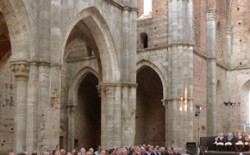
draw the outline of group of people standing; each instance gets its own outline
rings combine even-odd
[[[234,151],[236,152],[249,151],[250,139],[248,133],[243,133],[243,134],[240,132],[236,132],[234,133],[230,132],[226,135],[225,135],[221,132],[216,134],[218,135],[215,138],[214,146],[215,146],[217,151]]]

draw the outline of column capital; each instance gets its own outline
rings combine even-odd
[[[29,69],[30,65],[28,61],[13,61],[15,62],[11,62],[11,71],[16,75],[14,76],[18,79],[16,80],[27,80],[29,75]]]
[[[212,8],[211,8],[207,10],[206,15],[206,20],[209,21],[215,21],[216,20],[216,16],[217,12],[216,9]]]
[[[105,83],[105,84],[102,83],[97,86],[99,96],[103,95],[102,94],[102,93],[107,94],[105,95],[109,98],[111,98],[115,96],[115,93],[116,87],[120,87],[119,86],[118,84],[110,83],[109,84]]]

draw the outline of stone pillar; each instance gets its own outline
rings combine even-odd
[[[168,100],[166,99],[162,99],[162,103],[165,109],[165,146],[168,146],[169,143],[168,138],[169,140],[168,135],[169,135],[168,132],[168,126],[169,128],[168,121],[169,116],[168,109]]]
[[[136,106],[136,92],[137,84],[127,83],[123,83],[121,89],[122,87],[122,107],[121,105],[122,111],[122,146],[130,146],[134,144],[135,130],[135,124]]]
[[[50,2],[51,12],[50,10],[51,16],[50,21],[51,25],[50,42],[50,59],[51,63],[50,70],[50,100],[51,108],[53,109],[53,113],[50,114],[50,118],[51,116],[55,121],[52,126],[51,124],[49,130],[53,130],[50,135],[50,145],[55,147],[59,147],[60,128],[60,117],[61,103],[60,105],[61,99],[61,68],[62,70],[61,61],[61,57],[63,52],[61,47],[62,43],[61,22],[62,17],[61,14],[62,10],[61,9],[62,0],[51,0]]]
[[[67,134],[68,132],[67,137],[67,150],[71,150],[75,148],[74,144],[75,130],[75,119],[76,105],[74,105],[70,104],[72,105],[67,105],[68,119],[68,125],[67,130],[68,128]]]
[[[59,148],[60,128],[60,109],[61,89],[61,65],[57,64],[51,64],[50,69],[50,80],[49,78],[50,84],[49,104],[49,105],[48,109],[49,113],[47,117],[48,121],[47,120],[48,127],[46,131],[47,133],[47,137],[49,149],[50,148],[56,149]],[[52,118],[54,119],[52,120],[48,120]]]
[[[116,83],[102,83],[97,87],[100,91],[101,95],[101,145],[103,149],[110,149],[116,147],[121,146],[121,135],[122,128],[121,124],[122,120],[121,115],[121,87]]]
[[[123,51],[121,53],[121,70],[124,70],[120,73],[122,74],[121,77],[122,79],[127,80],[127,79],[129,75],[128,73],[130,69],[128,66],[130,61],[128,61],[130,57],[130,53],[129,55],[130,49],[129,50],[130,44],[130,26],[130,9],[129,7],[125,7],[123,10],[123,26],[122,30],[123,38],[122,36],[123,41],[122,43]]]
[[[49,77],[50,73],[50,64],[46,62],[40,62],[39,65],[38,69],[39,73],[38,77],[39,81],[38,86],[38,150],[39,150],[41,154],[42,152],[43,151],[48,149],[51,150],[55,149],[55,145],[54,147],[51,147],[50,142],[48,138],[48,133],[52,131],[48,131],[48,125],[55,123],[52,121],[57,121],[52,118],[48,117],[51,115],[49,114],[54,112],[52,111],[50,111],[50,79]]]
[[[232,43],[232,30],[230,26],[227,30],[226,38],[227,46],[226,44],[227,56],[227,64],[228,68],[231,68],[231,59]],[[231,101],[231,72],[232,71],[228,70],[226,75],[227,77],[226,76],[227,82],[227,101]],[[228,106],[228,127],[229,131],[232,131],[233,113],[233,108],[230,106]]]
[[[59,144],[60,122],[60,83],[61,85],[60,78],[60,65],[47,63],[48,62],[40,62],[39,65],[39,81],[38,104],[38,143],[38,148],[40,152],[41,152],[48,149],[49,150],[53,150],[57,149]]]
[[[227,56],[227,65],[230,69],[231,67],[231,59],[232,45],[232,30],[230,26],[229,28],[227,28],[226,40],[226,44]]]
[[[121,44],[122,49],[120,55],[121,65],[120,70],[121,68],[121,77],[120,82],[123,83],[136,83],[136,45],[137,39],[136,41],[137,19],[137,9],[126,6],[126,7],[123,8],[122,17],[123,17],[122,24],[122,46]]]
[[[26,120],[27,100],[27,84],[29,72],[29,63],[25,61],[18,61],[16,62],[12,62],[11,69],[14,72],[16,80],[15,85],[16,83],[16,98],[15,102],[16,102],[14,110],[14,151],[17,153],[21,152],[26,150]]]
[[[190,142],[194,141],[194,111],[195,113],[194,109],[195,107],[193,97],[193,78],[194,80],[193,73],[193,45],[188,45],[185,50],[187,55],[186,56],[187,59],[185,60],[187,61],[186,65],[187,65],[186,69],[185,76],[188,82],[187,86],[188,92],[187,96],[189,100],[188,101],[188,106],[187,119],[187,140]],[[200,103],[195,103],[198,104]],[[184,145],[186,145],[185,143]]]
[[[128,5],[123,8],[122,21],[122,46],[121,44],[122,50],[120,55],[121,65],[121,77],[119,86],[121,90],[120,94],[121,106],[121,130],[121,146],[129,146],[134,144],[135,130],[135,124],[136,102],[136,86],[137,88],[136,79],[136,47],[137,14],[137,1],[131,0],[129,5],[129,3],[125,4]],[[115,145],[118,146],[120,145]]]
[[[167,142],[167,146],[178,146],[185,147],[186,142],[193,141],[193,136],[194,138],[193,131],[194,130],[193,123],[193,119],[194,115],[193,110],[192,94],[193,90],[193,45],[189,44],[173,43],[168,48],[169,52],[168,53],[168,64],[169,62],[168,69],[168,90],[167,94],[168,98],[164,100],[165,104],[167,103],[166,117],[167,121],[166,132],[168,134],[166,137]],[[185,111],[184,106],[185,106],[184,101],[181,101],[181,97],[185,98],[185,88],[187,88],[187,97],[188,99],[187,104],[187,108]]]
[[[102,87],[101,94],[101,99],[102,103],[101,110],[101,117],[103,120],[101,123],[101,143],[104,148],[111,148],[121,146],[121,138],[122,122],[121,101],[121,87],[116,83],[102,83],[101,86]]]
[[[27,119],[26,126],[26,151],[28,152],[32,152],[33,150],[37,150],[37,127],[37,107],[38,89],[38,64],[35,62],[31,62],[30,65],[30,71],[28,85],[27,109],[27,114],[26,121]]]
[[[207,117],[208,115],[207,119],[207,136],[212,136],[216,135],[216,10],[211,8],[207,11],[206,16],[206,20],[207,32],[206,30],[207,38],[207,54],[208,58],[207,63]]]

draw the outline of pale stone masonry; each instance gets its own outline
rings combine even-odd
[[[206,20],[207,26],[207,60],[207,72],[210,74],[207,74],[207,115],[211,116],[209,117],[207,117],[207,135],[210,136],[216,135],[216,10],[211,8],[207,11],[206,16],[207,22]]]
[[[185,148],[186,142],[198,142],[198,136],[214,136],[216,132],[243,131],[243,127],[237,124],[250,122],[249,117],[250,66],[249,55],[250,18],[249,16],[250,0],[152,0],[152,12],[146,16],[143,11],[144,0],[0,0],[0,154],[6,154],[11,151],[16,152],[38,150],[40,155],[42,151],[62,148],[69,149],[84,147],[97,147],[101,144],[104,149],[143,143],[156,145],[177,146]],[[196,105],[203,105],[199,120],[195,117]],[[223,105],[227,101],[235,102],[234,107]],[[180,97],[187,97],[187,110],[184,103]]]

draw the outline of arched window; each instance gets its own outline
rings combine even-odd
[[[144,8],[144,13],[142,14],[147,15],[152,13],[152,0],[144,0],[143,3],[144,6],[143,10]]]
[[[145,48],[148,48],[148,35],[146,33],[142,33],[140,36],[141,38],[141,42],[143,46],[141,47]]]

